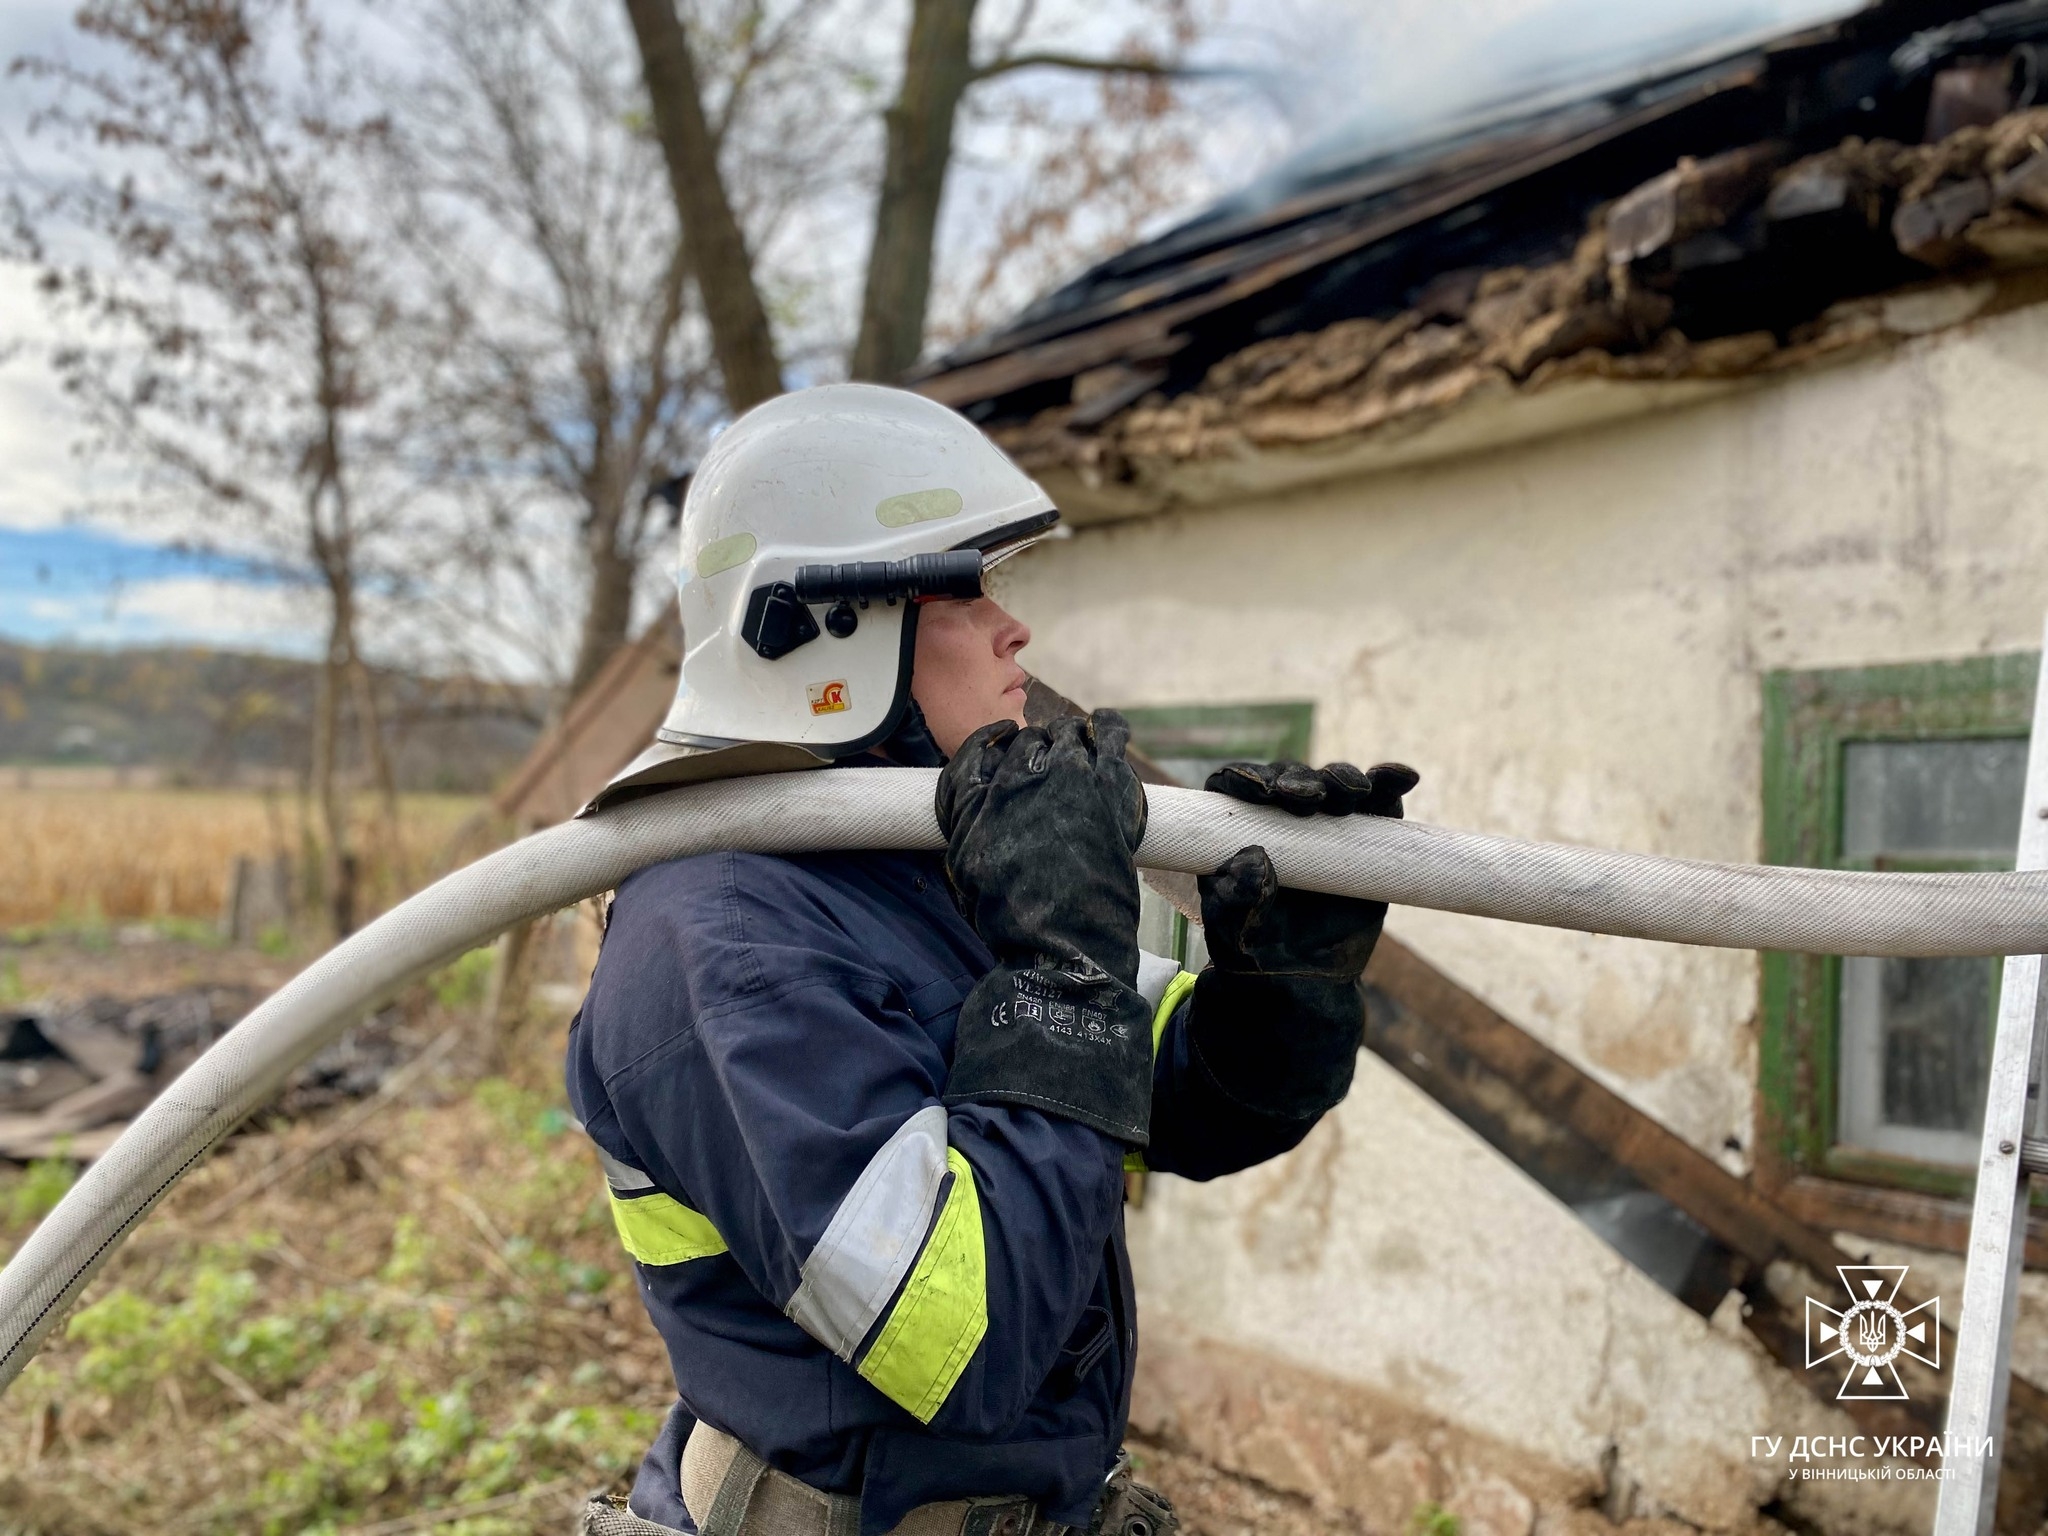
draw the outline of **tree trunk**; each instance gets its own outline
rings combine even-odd
[[[853,378],[893,383],[916,361],[921,350],[930,291],[935,237],[959,103],[971,80],[971,32],[977,0],[915,0],[899,97],[888,110],[884,174],[865,282],[861,326],[849,369]]]
[[[704,111],[694,58],[674,0],[625,0],[641,57],[656,135],[662,148],[681,225],[684,253],[697,283],[729,407],[736,413],[782,392],[783,384],[772,333],[755,281],[750,256],[720,173],[716,145]]]
[[[574,699],[618,649],[627,642],[638,563],[619,552],[613,538],[591,539],[587,552],[590,564],[588,595],[575,664],[565,696]]]
[[[382,734],[381,717],[372,676],[356,650],[351,608],[349,631],[350,670],[358,731],[379,797],[380,813],[380,840],[384,846],[384,878],[393,883],[393,895],[404,893],[411,880],[401,841],[399,800],[393,769]]]
[[[355,862],[350,847],[348,810],[337,781],[341,707],[347,668],[343,603],[331,594],[332,608],[327,649],[317,678],[312,751],[312,785],[321,820],[321,893],[335,937],[345,937],[353,927]]]

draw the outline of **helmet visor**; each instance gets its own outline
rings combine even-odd
[[[1059,512],[1055,509],[1035,514],[1028,518],[995,529],[969,545],[962,545],[955,548],[978,547],[982,554],[982,569],[985,575],[1017,554],[1048,538],[1062,537],[1067,531],[1059,526]]]

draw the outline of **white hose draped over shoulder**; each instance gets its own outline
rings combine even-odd
[[[226,1034],[168,1088],[85,1174],[0,1273],[0,1387],[18,1375],[73,1299],[144,1215],[229,1131],[264,1102],[294,1070],[374,1006],[409,983],[514,925],[615,887],[637,868],[680,856],[722,850],[773,852],[939,847],[932,770],[876,769],[857,772],[794,772],[706,783],[631,802],[530,837],[440,880],[323,956]],[[1702,945],[1873,955],[1997,955],[2048,951],[2048,874],[1880,874],[1720,865],[1529,842],[1363,817],[1302,819],[1198,791],[1153,787],[1141,864],[1166,871],[1207,872],[1247,843],[1266,847],[1286,885],[1547,926]]]

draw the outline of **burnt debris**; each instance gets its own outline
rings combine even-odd
[[[90,1161],[106,1149],[141,1109],[259,1000],[258,990],[243,986],[200,986],[134,999],[92,997],[74,1005],[38,1011],[0,1013],[0,1160],[23,1161],[50,1157]],[[394,1007],[368,1018],[293,1074],[270,1107],[270,1114],[294,1117],[374,1093],[414,1048]]]

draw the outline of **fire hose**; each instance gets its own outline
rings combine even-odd
[[[238,1023],[163,1091],[74,1185],[0,1273],[0,1390],[19,1374],[78,1294],[152,1208],[297,1068],[385,999],[504,930],[614,888],[636,869],[677,857],[723,850],[762,852],[940,848],[933,807],[934,770],[878,769],[858,773],[794,772],[712,782],[641,799],[535,834],[441,879],[328,952]],[[1593,933],[1711,946],[1873,956],[1993,956],[2048,952],[2048,873],[1895,874],[1720,864],[1526,841],[1369,817],[1303,819],[1205,792],[1152,786],[1140,865],[1157,870],[1206,873],[1248,843],[1264,845],[1287,886]]]

